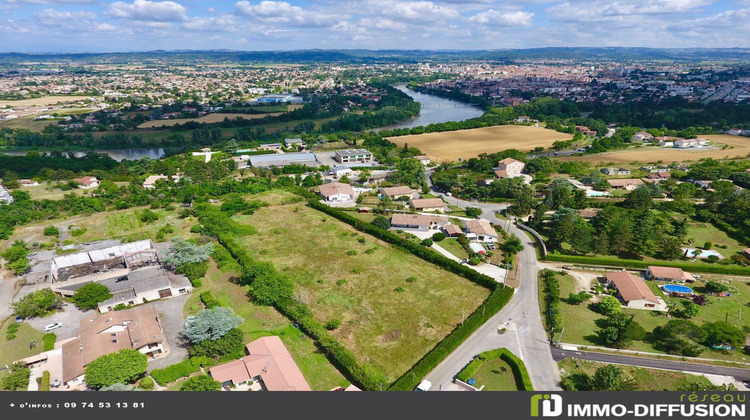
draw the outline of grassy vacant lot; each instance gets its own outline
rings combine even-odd
[[[247,297],[247,287],[234,284],[229,280],[236,275],[233,271],[221,272],[211,260],[206,277],[202,281],[202,286],[194,291],[185,305],[184,314],[187,316],[195,313],[203,307],[200,300],[200,293],[210,291],[221,305],[233,308],[235,312],[243,318],[244,322],[240,327],[245,334],[245,341],[249,342],[264,336],[278,335],[287,347],[312,389],[326,391],[342,385],[348,385],[345,379],[317,349],[312,341],[297,329],[293,327],[287,319],[271,307],[254,305]]]
[[[55,238],[44,236],[43,231],[46,226],[57,226],[60,230],[72,226],[76,229],[84,228],[85,232],[79,236],[73,236],[69,234],[67,238],[76,243],[92,242],[107,239],[120,239],[126,241],[132,241],[151,238],[155,242],[158,230],[168,224],[173,227],[174,232],[166,235],[165,240],[177,236],[188,238],[197,236],[190,232],[190,227],[197,223],[197,219],[193,217],[182,219],[177,218],[181,208],[170,211],[162,209],[152,210],[160,216],[159,220],[148,224],[141,222],[136,214],[146,208],[138,208],[97,213],[76,216],[72,218],[51,220],[31,224],[17,228],[9,240],[0,241],[0,249],[11,244],[18,239],[24,240],[28,243],[41,242],[53,242]]]
[[[455,256],[460,259],[465,259],[469,256],[463,247],[456,238],[447,238],[442,241],[435,243],[446,250]]]
[[[183,124],[189,122],[205,123],[209,124],[221,122],[227,118],[231,120],[238,119],[245,119],[249,120],[282,115],[281,111],[276,113],[258,114],[226,113],[213,113],[197,118],[183,118],[164,120],[157,120],[145,122],[137,127],[141,128],[170,127],[179,124]]]
[[[741,319],[741,309],[750,306],[750,283],[739,281],[733,281],[729,283],[733,295],[729,297],[708,296],[708,304],[702,307],[698,316],[689,320],[699,325],[709,322],[722,321],[726,320],[739,327],[750,324],[746,315]],[[560,301],[560,307],[564,331],[562,341],[575,344],[601,346],[596,333],[600,328],[596,322],[606,318],[592,309],[588,303],[573,305]],[[664,313],[653,311],[630,309],[622,309],[626,313],[635,316],[635,320],[649,333],[655,328],[665,324],[669,319]],[[744,361],[750,360],[740,349],[732,351],[726,351],[713,350],[706,347],[699,357],[725,360]],[[568,275],[558,274],[557,278],[560,284],[560,295],[563,300],[571,293],[576,293],[584,289],[577,286],[576,281]],[[661,353],[649,341],[634,341],[628,349],[650,352]],[[647,280],[646,284],[654,291],[655,295],[669,301],[658,288],[659,283]],[[678,316],[684,299],[670,299],[676,302],[674,319]],[[705,292],[701,283],[697,283],[692,287],[697,293]],[[544,307],[540,291],[540,306]]]
[[[416,147],[436,162],[456,161],[460,158],[466,159],[476,157],[481,153],[492,153],[514,148],[523,151],[528,151],[538,147],[549,147],[556,141],[569,140],[573,137],[567,134],[536,127],[509,125],[474,129],[393,137],[387,139],[400,147],[406,144],[411,147]]]
[[[86,100],[91,97],[87,96],[65,95],[58,96],[48,96],[30,99],[12,100],[0,100],[0,107],[11,106],[11,107],[24,106],[47,106],[65,102],[76,102]]]
[[[14,361],[40,353],[43,349],[43,333],[35,329],[26,323],[21,323],[20,328],[16,334],[16,338],[10,341],[6,339],[7,327],[15,322],[12,317],[2,321],[3,325],[0,328],[0,367],[12,364]],[[37,345],[36,349],[30,349],[28,344],[32,341],[36,341]]]
[[[558,158],[564,161],[582,161],[594,164],[609,162],[617,164],[634,162],[651,163],[661,162],[665,163],[695,161],[707,158],[719,159],[744,157],[750,154],[750,138],[720,134],[701,136],[719,144],[719,148],[703,149],[688,149],[682,150],[678,149],[655,147],[643,147],[586,156],[569,156]],[[727,145],[727,149],[721,149],[722,145]]]
[[[500,358],[496,358],[485,362],[480,366],[474,376],[476,383],[473,385],[478,388],[484,385],[483,391],[518,391],[515,376],[512,369],[509,364]]]
[[[710,381],[703,376],[687,374],[683,372],[643,368],[630,366],[620,366],[627,376],[635,380],[637,384],[636,390],[641,391],[675,391],[685,385],[693,383],[697,383],[705,385],[709,385]],[[570,375],[574,377],[585,374],[592,377],[597,368],[606,366],[606,363],[601,363],[582,360],[576,360],[566,359],[559,362],[559,366],[563,377]]]
[[[78,188],[67,191],[64,191],[56,187],[54,183],[47,182],[43,182],[36,186],[21,186],[19,190],[28,192],[32,199],[37,200],[42,200],[46,199],[53,200],[62,200],[66,194],[75,194],[80,196],[92,194],[92,190]],[[119,186],[129,185],[129,182],[116,182],[115,184]]]
[[[746,247],[730,237],[724,232],[709,223],[705,223],[695,222],[688,225],[687,239],[693,239],[692,247],[703,247],[704,243],[711,241],[714,245],[714,250],[718,252],[727,258],[736,253],[741,252]],[[726,245],[726,249],[722,248]]]
[[[463,314],[469,315],[489,294],[487,290],[384,242],[356,231],[348,225],[307,207],[303,203],[283,204],[293,196],[276,193],[256,197],[272,204],[250,216],[235,217],[239,222],[248,223],[257,228],[258,234],[240,238],[240,242],[254,255],[260,259],[269,261],[296,281],[296,297],[308,305],[315,319],[323,324],[335,318],[341,321],[341,326],[331,333],[363,362],[371,364],[384,373],[389,381],[394,380],[410,367],[460,322]]]

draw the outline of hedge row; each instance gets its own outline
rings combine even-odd
[[[463,324],[459,324],[456,328],[421,359],[408,371],[392,384],[388,389],[394,391],[411,391],[418,385],[419,381],[436,367],[477,329],[486,322],[502,308],[506,305],[513,295],[515,289],[508,287],[496,288],[485,301],[467,318]]]
[[[44,351],[49,351],[54,349],[54,346],[56,342],[56,338],[57,338],[55,333],[47,333],[43,335],[43,347]]]
[[[548,270],[543,270],[541,273],[545,307],[544,312],[547,328],[554,329],[554,331],[559,331],[562,327],[562,318],[560,310],[560,295],[559,284],[554,271]]]
[[[216,306],[220,306],[218,302],[212,295],[210,291],[207,291],[200,294],[200,299],[204,305],[206,309],[210,309],[216,307]]]
[[[484,362],[499,358],[506,362],[511,368],[513,372],[518,390],[523,391],[533,391],[533,387],[527,370],[523,361],[505,348],[501,348],[481,353],[460,372],[457,377],[461,381],[466,382],[471,379],[479,368]]]
[[[454,273],[462,276],[480,285],[489,289],[493,289],[498,286],[494,279],[446,257],[433,250],[432,248],[427,248],[415,242],[410,241],[401,237],[392,231],[384,230],[344,212],[319,202],[318,197],[308,199],[309,206],[333,217],[352,226],[358,230],[371,235],[377,238],[400,247],[421,258],[426,261],[434,264]]]
[[[644,261],[602,257],[595,257],[577,256],[554,254],[548,254],[545,260],[573,263],[597,265],[608,265],[620,267],[639,269],[645,268],[649,266],[676,267],[691,272],[721,274],[746,276],[750,276],[750,268],[745,267],[697,264],[681,262],[655,261]]]
[[[314,320],[307,307],[289,298],[275,300],[274,306],[279,312],[297,324],[301,331],[313,339],[316,345],[329,360],[352,381],[366,390],[376,390],[383,386],[383,376],[370,366],[360,364],[351,352],[345,348],[331,336],[324,326]],[[225,247],[241,266],[246,273],[252,272],[259,262],[253,259],[230,235],[220,234],[217,239],[221,245]]]
[[[167,367],[163,369],[154,369],[150,375],[159,385],[164,386],[181,378],[189,376],[194,373],[200,371],[201,366],[207,366],[211,364],[211,359],[204,357],[192,357],[181,362]]]
[[[45,370],[43,373],[41,378],[40,391],[50,391],[50,372]]]

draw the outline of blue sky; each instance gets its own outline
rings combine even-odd
[[[243,0],[235,1],[175,0],[0,0],[0,51],[35,52],[138,51],[158,49],[198,49],[281,50],[315,48],[418,49],[486,49],[570,46],[717,47],[750,47],[750,0],[616,0],[529,0],[299,0],[277,1]]]

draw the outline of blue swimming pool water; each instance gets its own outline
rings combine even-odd
[[[661,286],[664,287],[662,288],[670,292],[683,293],[691,293],[694,291],[690,288],[685,286],[672,284]]]

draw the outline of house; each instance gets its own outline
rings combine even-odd
[[[495,170],[495,174],[496,178],[500,179],[505,178],[512,178],[516,177],[521,176],[523,170],[526,165],[522,162],[511,158],[507,158],[499,161],[497,168]]]
[[[601,209],[593,208],[584,208],[586,209],[581,209],[577,210],[577,214],[581,217],[588,220],[595,218],[598,214],[600,210]]]
[[[745,248],[744,250],[743,248],[743,253],[745,257],[750,259],[750,248]]]
[[[414,214],[395,213],[391,218],[391,227],[395,229],[407,229],[425,231],[432,229],[438,229],[449,224],[449,221],[447,217],[434,216]]]
[[[282,150],[282,144],[280,143],[267,143],[269,144],[264,144],[259,146],[258,149],[259,150],[278,151],[277,152]]]
[[[335,166],[330,169],[330,174],[338,178],[339,177],[351,174],[353,172],[351,168],[346,166]]]
[[[634,190],[639,187],[645,183],[640,179],[611,179],[606,182],[614,189],[624,189],[630,191]]]
[[[514,120],[517,123],[528,123],[532,121],[531,117],[527,116],[520,116]]]
[[[694,184],[700,188],[707,189],[709,189],[710,188],[713,181],[709,180],[698,180],[693,182],[695,183]]]
[[[493,243],[498,242],[499,236],[497,232],[492,226],[489,221],[482,219],[475,219],[471,220],[463,221],[466,238],[472,241],[476,241],[486,243]]]
[[[158,175],[152,175],[147,178],[143,183],[143,187],[147,189],[153,189],[156,187],[156,183],[161,180],[167,181],[171,178],[163,174]],[[173,182],[177,183],[181,179],[181,175],[179,174],[171,177]]]
[[[321,196],[328,202],[347,202],[352,200],[354,196],[353,188],[348,184],[335,182],[320,185],[319,190]]]
[[[605,273],[605,280],[608,287],[613,287],[618,291],[617,296],[627,308],[659,310],[661,306],[666,306],[663,302],[658,300],[654,294],[642,278],[624,271]]]
[[[415,159],[419,160],[422,165],[427,166],[431,163],[431,159],[426,155],[417,155],[419,156],[414,156],[414,160]]]
[[[247,356],[234,361],[212,367],[209,372],[212,377],[226,387],[231,385],[238,386],[244,385],[251,381],[258,383],[267,391],[310,391],[311,389],[305,379],[291,355],[278,336],[269,336],[260,338],[246,345]]]
[[[603,168],[599,171],[607,175],[614,176],[626,176],[631,174],[631,171],[625,168]]]
[[[82,381],[85,367],[95,360],[104,355],[118,352],[123,349],[134,349],[152,358],[158,357],[166,353],[168,349],[165,336],[156,309],[151,306],[146,306],[118,311],[107,314],[94,314],[83,318],[80,322],[80,328],[74,339],[66,342],[61,346],[62,356],[62,383]]]
[[[596,136],[597,134],[596,130],[591,130],[589,127],[585,126],[576,126],[575,128],[576,132],[579,132],[587,136]]]
[[[631,141],[635,142],[639,142],[639,143],[648,141],[652,139],[653,139],[653,135],[643,131],[635,133],[631,138]]]
[[[304,147],[307,145],[306,144],[302,139],[298,138],[286,138],[284,141],[284,146],[287,148],[297,148]]]
[[[381,196],[390,198],[394,200],[396,199],[405,198],[412,199],[415,191],[408,186],[398,186],[396,187],[386,187],[380,188],[380,192]]]
[[[681,148],[689,148],[702,147],[707,145],[709,141],[705,139],[679,139],[674,142],[674,147]]]
[[[33,180],[25,179],[20,179],[19,182],[21,186],[31,187],[40,185],[39,182]]]
[[[645,272],[645,276],[647,279],[672,282],[694,282],[696,279],[689,273],[684,272],[683,269],[671,267],[649,266]]]
[[[371,152],[365,149],[350,149],[346,150],[341,150],[335,151],[334,159],[341,163],[369,163],[373,161],[373,156]]]
[[[445,205],[441,198],[430,198],[428,199],[410,199],[409,203],[412,208],[417,211],[445,213]]]
[[[95,177],[90,176],[86,176],[82,178],[77,178],[73,179],[73,181],[79,184],[79,188],[88,189],[90,189],[95,188],[99,186],[99,180]]]
[[[742,134],[742,130],[738,128],[731,128],[725,133],[731,135],[738,136]]]
[[[462,236],[463,232],[460,227],[453,224],[448,224],[443,227],[443,230],[447,237],[457,237]]]
[[[657,172],[653,172],[648,175],[644,180],[644,181],[653,183],[654,182],[664,181],[669,179],[671,176],[670,172],[666,171],[661,171]]]

